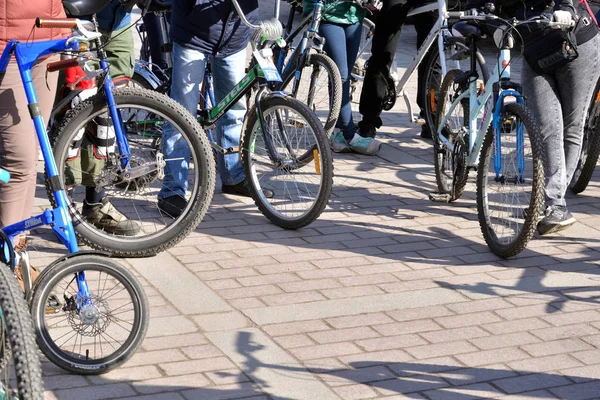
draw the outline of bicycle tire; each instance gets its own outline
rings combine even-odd
[[[294,98],[288,97],[272,97],[261,100],[261,108],[265,124],[260,128],[257,111],[254,107],[249,113],[243,132],[242,151],[242,160],[254,202],[262,213],[273,223],[285,229],[297,229],[308,225],[318,218],[325,208],[330,198],[333,182],[333,162],[330,147],[322,125],[315,115],[305,104]],[[311,163],[304,160],[295,160],[289,149],[290,144],[289,135],[285,135],[288,142],[278,145],[274,156],[267,147],[265,138],[270,134],[271,115],[279,110],[285,110],[288,117],[286,122],[291,127],[308,127],[313,134],[305,141],[295,134],[291,139],[299,145],[303,143],[306,148],[300,151],[304,157],[309,150],[318,155],[315,165],[315,174],[319,177],[314,179],[314,183],[303,181],[302,191],[296,187],[299,197],[310,200],[310,206],[304,211],[298,214],[293,210],[288,213],[277,210],[278,205],[286,206],[292,193],[287,190],[287,184],[279,179],[278,173],[291,175],[294,183],[297,183],[296,177],[310,179],[309,175]],[[275,178],[270,178],[267,172],[259,178],[257,170],[264,165],[266,169],[275,171]],[[275,197],[267,199],[262,189],[273,189]],[[278,166],[272,162],[275,157],[279,162],[282,157],[292,161]],[[264,155],[259,154],[261,139],[265,144]],[[316,197],[309,190],[317,184]],[[281,124],[281,118],[275,115],[276,123]],[[297,118],[289,117],[292,112],[297,114]],[[300,203],[292,201],[293,205],[296,206]],[[299,122],[301,117],[306,123]]]
[[[461,141],[460,137],[461,133],[459,128],[450,125],[452,118],[449,118],[446,125],[441,131],[447,139],[455,145],[455,155],[442,146],[437,134],[437,129],[432,132],[434,147],[434,164],[436,180],[439,192],[450,195],[449,201],[454,201],[461,197],[467,182],[468,176],[468,170],[466,166],[467,149]],[[449,107],[462,90],[454,87],[456,77],[463,71],[456,69],[447,72],[438,95],[438,102],[439,106],[436,111],[436,122],[435,126],[438,127],[441,121],[446,114],[446,107]],[[463,112],[461,128],[467,127],[466,132],[468,132],[469,116],[469,107],[468,98],[460,103]],[[458,157],[462,157],[462,165],[456,166],[455,163]],[[452,94],[452,98],[448,97]]]
[[[150,83],[141,75],[136,72],[137,73],[134,73],[131,79],[132,83],[133,83],[134,87],[138,87],[149,90],[154,90],[154,89]]]
[[[305,95],[304,91],[298,88],[299,93],[293,96],[304,103],[314,112],[319,112],[314,101],[309,101],[310,93],[315,93],[315,86],[318,80],[318,72],[322,69],[325,73],[327,77],[328,87],[327,95],[329,96],[328,102],[329,110],[326,117],[323,120],[324,129],[328,137],[332,134],[338,119],[341,108],[342,94],[342,84],[340,72],[337,66],[330,57],[323,53],[310,53],[307,58],[306,65],[302,68],[312,67],[312,72],[310,75],[309,88]],[[296,74],[297,66],[289,70],[280,86],[282,90],[291,93],[292,89],[292,85]],[[306,71],[304,71],[302,76],[306,76]],[[297,64],[296,60],[293,65]]]
[[[144,257],[154,255],[175,245],[196,228],[203,218],[211,202],[215,184],[215,166],[210,145],[206,136],[197,122],[182,106],[166,96],[157,92],[138,88],[123,88],[112,91],[118,108],[130,106],[140,107],[148,111],[148,115],[163,115],[178,127],[189,148],[193,151],[193,159],[196,182],[189,198],[187,207],[182,214],[163,230],[143,237],[129,237],[107,233],[99,230],[84,218],[75,204],[71,202],[69,209],[78,236],[82,242],[98,250],[110,252],[113,256],[130,257]],[[66,162],[72,142],[78,131],[99,115],[108,111],[103,93],[99,94],[79,104],[69,111],[52,139],[54,154],[60,176],[65,179]],[[47,194],[53,206],[56,206],[51,183],[46,179]]]
[[[0,263],[0,308],[2,316],[0,327],[3,331],[1,339],[3,343],[6,343],[4,334],[7,334],[16,374],[18,400],[42,400],[44,390],[43,385],[41,365],[38,355],[35,332],[30,314],[22,292],[17,282],[16,277],[7,265]],[[4,322],[7,326],[1,326]]]
[[[591,179],[600,155],[600,80],[596,86],[590,104],[584,127],[584,134],[582,140],[582,146],[579,159],[571,181],[570,188],[573,193],[578,194],[584,191],[587,187]]]
[[[105,373],[121,365],[131,358],[136,351],[141,345],[148,328],[149,316],[149,307],[145,292],[135,277],[127,270],[111,259],[95,255],[82,255],[75,257],[69,258],[52,266],[53,272],[44,274],[41,282],[37,285],[31,301],[31,313],[37,334],[37,341],[40,348],[47,358],[62,369],[74,373],[85,375],[96,375]],[[61,310],[65,312],[76,311],[66,309],[69,304],[65,298],[69,287],[61,287],[64,291],[58,292],[54,287],[64,278],[81,271],[85,271],[87,275],[86,279],[90,292],[94,297],[95,305],[103,304],[112,296],[113,302],[121,299],[113,297],[125,289],[132,299],[134,318],[132,325],[132,331],[128,336],[123,345],[109,355],[98,359],[90,360],[89,348],[86,352],[87,360],[76,356],[75,352],[77,341],[76,337],[73,351],[68,351],[61,350],[48,330],[56,325],[47,326],[45,317],[50,314],[47,309],[50,296],[57,292],[61,294],[65,303]],[[101,278],[99,282],[97,292],[93,292],[97,286],[90,279],[91,271],[103,273],[118,281],[125,288],[112,293],[104,300],[99,296]],[[122,307],[112,308],[106,306],[106,313],[97,311],[99,316],[103,317],[119,309],[119,313],[111,314],[113,325],[123,321],[115,315],[123,315]],[[73,321],[67,321],[72,327],[79,329],[86,324],[78,312],[73,312]],[[94,355],[96,355],[96,342],[94,337]],[[81,335],[80,350],[83,345],[83,335]],[[106,329],[111,326],[107,324],[101,327]],[[111,288],[107,293],[111,292],[115,288]],[[78,321],[82,321],[79,325],[75,325]],[[58,326],[58,330],[66,328]],[[100,340],[100,352],[102,347]]]
[[[424,106],[424,116],[425,122],[433,133],[435,130],[437,117],[437,102],[443,79],[440,79],[441,73],[441,68],[437,40],[431,47],[426,57],[425,78],[424,77],[425,89],[422,93],[417,93],[421,98],[421,102]],[[477,65],[484,84],[487,82],[490,76],[485,60],[481,54],[477,51]],[[461,49],[461,51],[469,51],[468,47],[458,41],[455,40],[445,45],[450,46],[455,46]],[[453,68],[457,70],[462,68]],[[467,70],[470,67],[466,66]]]
[[[478,218],[483,235],[486,242],[493,253],[503,258],[511,257],[521,252],[534,234],[537,226],[537,222],[542,209],[544,197],[544,172],[542,158],[542,149],[541,136],[535,120],[527,108],[517,103],[506,104],[502,118],[503,124],[512,123],[509,119],[514,117],[516,129],[520,120],[527,131],[527,135],[524,134],[524,144],[528,141],[531,145],[531,170],[524,166],[525,181],[530,180],[531,184],[531,195],[524,195],[524,202],[514,198],[509,199],[508,204],[527,205],[526,209],[517,208],[510,210],[506,213],[499,213],[499,228],[512,228],[512,219],[515,214],[524,223],[515,222],[514,226],[519,230],[507,240],[500,238],[493,224],[491,215],[493,211],[490,204],[495,204],[488,191],[488,178],[495,173],[489,170],[491,163],[493,169],[493,152],[496,147],[494,140],[496,133],[492,125],[486,134],[483,144],[478,170],[477,183],[477,200]],[[494,175],[493,180],[497,183],[501,183],[501,187],[518,187],[518,182],[509,181],[507,185],[497,181]],[[503,167],[517,165],[504,160]],[[504,169],[502,176],[507,176]]]

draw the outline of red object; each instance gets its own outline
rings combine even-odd
[[[65,69],[66,85],[70,87],[81,78],[83,78],[86,76],[84,70],[79,66],[70,67]],[[92,88],[94,84],[93,80],[82,80],[77,83],[75,88],[80,90],[84,90]]]

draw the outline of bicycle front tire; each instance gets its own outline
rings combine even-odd
[[[521,252],[535,233],[544,198],[544,171],[542,157],[541,135],[535,120],[525,106],[515,103],[505,105],[500,128],[503,132],[497,132],[492,125],[486,134],[483,145],[478,168],[477,185],[477,205],[479,222],[485,240],[492,252],[501,257],[508,258]],[[502,168],[499,179],[496,175],[494,167],[495,151],[500,151]],[[511,132],[504,132],[510,130],[527,129],[523,134],[523,141],[519,147],[519,139],[512,140]],[[496,135],[505,133],[509,134],[501,138],[501,146],[495,143]],[[522,152],[523,160],[515,159]],[[524,149],[529,142],[531,151]],[[523,169],[520,173],[518,165],[523,165]]]
[[[305,104],[287,95],[286,97],[272,97],[261,100],[261,108],[263,123],[259,122],[256,107],[249,111],[243,135],[242,152],[242,160],[253,198],[260,211],[273,223],[285,229],[297,229],[308,225],[318,218],[325,208],[330,197],[333,183],[333,162],[330,147],[322,125],[315,115]],[[274,198],[268,198],[264,190],[273,190]]]
[[[110,170],[106,162],[99,172],[95,170],[91,173],[81,162],[80,171],[74,171],[68,164],[72,158],[70,152],[79,132],[91,125],[108,111],[104,95],[100,94],[80,103],[67,113],[60,127],[52,139],[55,158],[60,177],[66,187],[84,188],[82,183],[68,184],[67,180],[75,173],[88,175],[87,179],[93,179],[96,186],[115,196],[111,198],[117,202],[129,218],[139,218],[140,232],[133,236],[105,231],[84,217],[77,194],[70,195],[69,209],[77,235],[86,244],[96,249],[110,252],[113,256],[132,257],[144,257],[154,255],[173,246],[194,230],[204,217],[212,199],[215,183],[215,168],[210,145],[199,124],[182,106],[164,94],[139,88],[123,88],[113,90],[114,101],[123,114],[135,109],[143,113],[141,120],[124,121],[125,131],[130,151],[130,166],[151,164],[152,158],[161,153],[162,127],[168,121],[182,136],[177,142],[189,152],[188,175],[187,205],[179,217],[173,219],[158,209],[157,196],[159,189],[166,184],[153,172],[129,183],[118,180],[114,164]],[[50,181],[46,179],[47,192],[52,204],[56,206]],[[108,178],[102,184],[98,184],[98,174]],[[117,162],[121,159],[116,145],[114,156]],[[141,156],[136,162],[136,154]]]

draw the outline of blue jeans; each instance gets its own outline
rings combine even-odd
[[[184,106],[192,115],[196,115],[198,105],[200,97],[200,85],[204,77],[207,57],[211,57],[211,61],[215,96],[217,102],[221,101],[229,92],[245,75],[246,49],[239,52],[223,58],[207,55],[197,50],[186,48],[174,42],[173,47],[173,73],[170,97]],[[187,189],[188,171],[188,166],[190,155],[189,147],[182,140],[180,132],[174,132],[171,124],[166,124],[163,131],[162,149],[165,159],[179,159],[167,162],[162,188],[158,195],[159,198],[165,198],[176,194],[184,197]],[[243,98],[233,105],[231,109],[218,120],[216,126],[216,139],[218,144],[225,148],[240,146],[241,129],[246,112],[246,104]],[[231,154],[224,156],[219,153],[218,158],[219,174],[224,185],[234,185],[246,180],[239,154]]]
[[[336,126],[342,131],[346,140],[351,140],[356,130],[352,115],[352,111],[350,99],[350,74],[355,62],[360,44],[362,29],[361,22],[350,25],[341,25],[330,23],[322,23],[319,32],[325,39],[325,44],[324,49],[328,56],[333,59],[334,63],[338,66],[341,75],[342,83],[342,101],[340,113]]]

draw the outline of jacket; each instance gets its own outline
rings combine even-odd
[[[0,52],[3,51],[9,41],[14,39],[22,41],[34,39],[37,41],[56,39],[66,36],[69,32],[68,30],[52,28],[53,29],[35,29],[32,34],[32,30],[36,18],[66,18],[61,0],[2,0],[0,3]]]
[[[366,13],[365,9],[356,5],[346,2],[338,2],[332,5],[333,1],[325,0],[322,10],[324,11],[322,20],[336,24],[351,25],[362,21]],[[318,0],[303,0],[302,4],[303,10],[303,16],[311,14],[314,8],[314,5]]]
[[[117,31],[128,27],[131,23],[131,15],[119,1],[113,1],[105,6],[97,15],[98,24],[100,29],[108,31]]]
[[[206,54],[224,57],[238,52],[246,48],[250,34],[250,29],[243,25],[230,0],[173,0],[171,15],[171,37],[173,41],[185,47],[196,49]],[[252,23],[256,24],[259,20],[257,0],[238,0],[241,7],[247,19]]]
[[[494,2],[499,7],[500,15],[506,17],[515,17],[519,19],[528,19],[546,12],[551,13],[556,10],[568,11],[572,14],[572,18],[576,23],[574,30],[575,37],[578,45],[582,44],[593,38],[598,32],[598,28],[593,18],[588,11],[584,3],[580,3],[580,0],[557,0],[556,2],[549,0],[535,0],[531,1],[511,0],[503,0]],[[523,30],[520,30],[526,42],[528,33],[540,28],[527,28]]]

